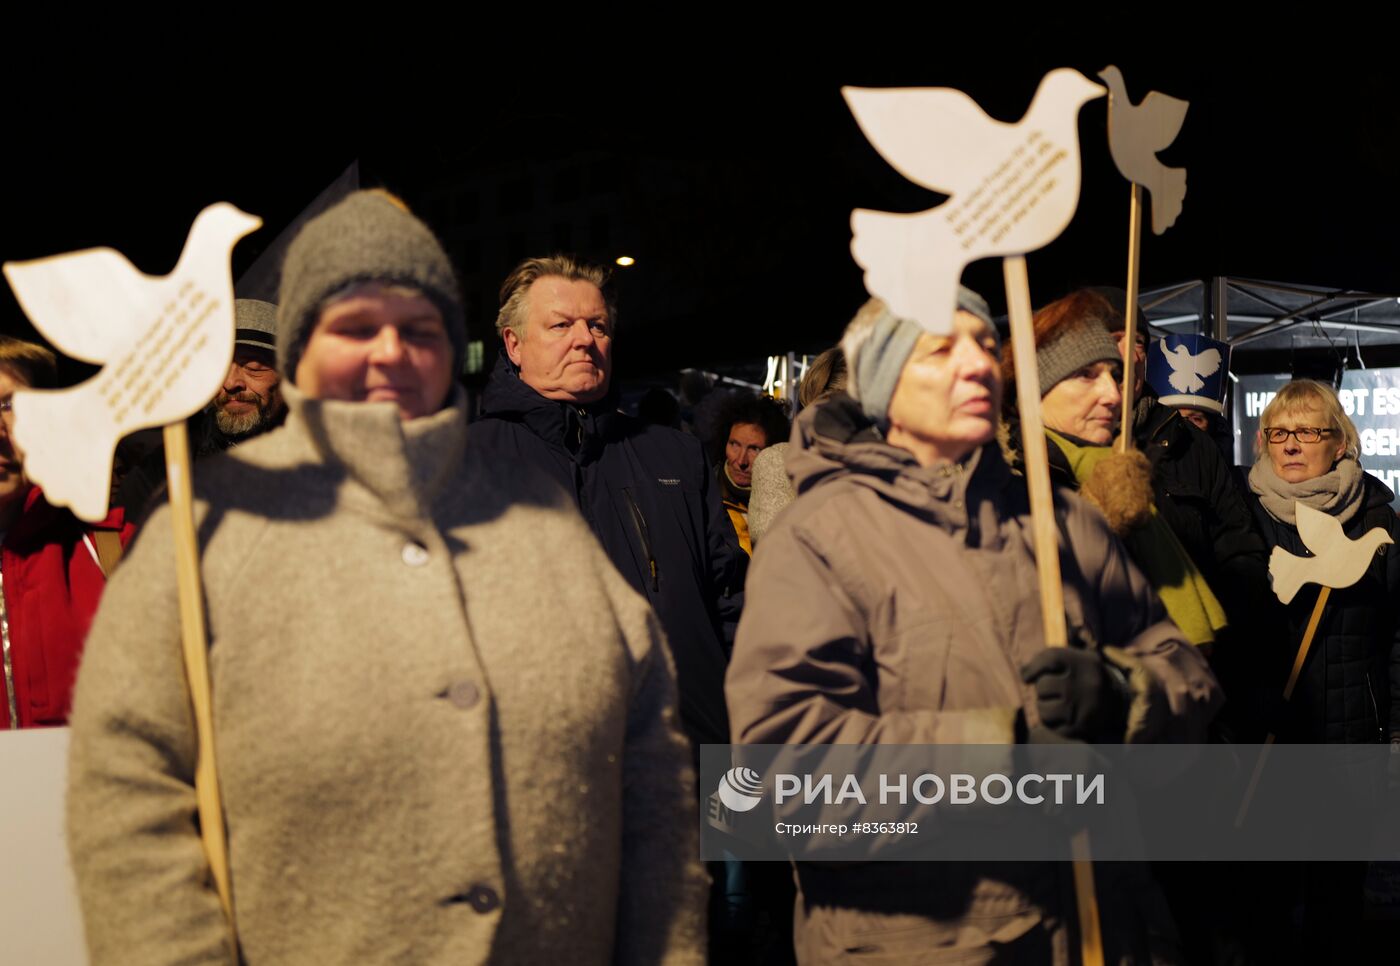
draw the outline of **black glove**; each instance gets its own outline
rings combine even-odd
[[[1090,743],[1118,743],[1124,740],[1131,694],[1126,678],[1103,658],[1100,651],[1066,647],[1047,648],[1028,662],[1021,670],[1023,680],[1035,688],[1039,716],[1043,725],[1062,736]]]

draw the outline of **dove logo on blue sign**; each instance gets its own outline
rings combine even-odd
[[[742,766],[732,768],[721,777],[718,785],[717,794],[722,803],[733,812],[746,812],[757,806],[761,800],[763,792],[762,778],[756,771]]]
[[[1222,414],[1230,350],[1228,344],[1199,335],[1168,335],[1159,341],[1148,356],[1147,381],[1163,405],[1196,407]]]

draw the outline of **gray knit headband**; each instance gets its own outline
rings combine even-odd
[[[902,370],[924,328],[914,321],[895,316],[886,308],[874,324],[871,333],[858,349],[856,361],[846,360],[852,369],[855,392],[866,414],[882,426],[887,422],[888,407]],[[987,303],[979,294],[963,286],[958,287],[957,309],[968,312],[986,323],[995,335],[996,329]]]

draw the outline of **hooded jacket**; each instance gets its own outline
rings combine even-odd
[[[1034,694],[1021,680],[1018,669],[1044,647],[1027,493],[991,442],[962,462],[920,466],[910,453],[886,443],[855,402],[841,395],[800,415],[786,461],[799,495],[758,546],[727,685],[734,740],[741,743],[935,744],[1012,743],[1018,714],[1037,724]],[[1044,961],[1063,961],[1063,918],[1070,907],[1062,868],[1036,863],[1002,866],[957,863],[877,864],[836,869],[800,865],[799,944],[806,962],[863,944],[897,962],[920,962],[918,947],[983,948],[993,942],[1044,942]],[[1093,646],[1118,645],[1150,671],[1153,698],[1132,739],[1144,741],[1198,741],[1222,698],[1202,657],[1185,641],[1100,515],[1071,494],[1057,492],[1066,611],[1072,637]]]
[[[633,588],[651,603],[661,621],[675,661],[683,725],[695,743],[724,743],[729,735],[722,690],[728,647],[723,622],[738,620],[747,558],[739,547],[699,441],[681,432],[641,422],[617,411],[613,396],[585,407],[545,398],[521,380],[503,351],[484,393],[481,418],[473,425],[469,443],[490,465],[519,460],[543,471],[571,495],[612,563]]]
[[[609,566],[565,496],[526,465],[490,463],[466,448],[465,393],[437,414],[403,423],[393,405],[310,400],[287,386],[287,425],[200,465],[196,510],[208,626],[216,750],[241,951],[246,963],[700,963],[704,875],[697,861],[693,782],[684,739],[674,722],[674,679],[653,614]],[[196,830],[193,778],[197,745],[183,672],[169,508],[160,506],[114,578],[94,624],[75,699],[68,791],[68,833],[93,963],[227,963],[224,923]]]

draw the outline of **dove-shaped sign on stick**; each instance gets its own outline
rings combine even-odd
[[[1318,583],[1320,589],[1283,692],[1284,702],[1290,699],[1308,655],[1332,588],[1341,589],[1357,583],[1366,572],[1380,547],[1394,542],[1385,529],[1376,526],[1355,540],[1347,538],[1339,520],[1330,514],[1312,508],[1301,502],[1295,502],[1295,523],[1300,537],[1312,556],[1301,557],[1276,546],[1271,554],[1269,572],[1274,593],[1283,604],[1288,605],[1305,583]],[[1275,734],[1269,733],[1236,818],[1236,828],[1242,825],[1254,792],[1262,773],[1268,749],[1275,741]]]
[[[1071,220],[1078,202],[1081,175],[1077,122],[1082,104],[1106,92],[1074,69],[1062,68],[1045,75],[1022,121],[1012,125],[991,119],[963,92],[947,88],[878,90],[844,87],[843,93],[864,134],[886,161],[912,182],[951,196],[944,204],[921,213],[900,214],[857,209],[852,215],[852,255],[864,270],[866,289],[899,316],[914,320],[931,333],[952,332],[957,288],[964,266],[978,258],[1003,255],[1039,585],[1046,646],[1066,646],[1067,634],[1045,436],[1042,426],[1030,298],[1024,255],[1053,241]],[[1073,866],[1081,939],[1081,959],[1088,966],[1102,966],[1104,960],[1087,834],[1081,831],[1072,838]]]
[[[1082,104],[1106,92],[1074,69],[1062,68],[1045,75],[1024,118],[1013,125],[990,118],[966,93],[950,88],[875,89],[846,87],[842,94],[866,137],[886,161],[909,180],[951,197],[938,207],[910,215],[858,209],[852,215],[852,255],[865,271],[866,290],[887,303],[894,314],[915,320],[932,333],[951,332],[959,279],[966,264],[986,256],[1020,254],[1045,246],[1062,232],[1076,210],[1081,182],[1077,117]]]
[[[1304,583],[1316,583],[1323,587],[1341,589],[1355,584],[1365,574],[1380,546],[1394,542],[1383,528],[1375,527],[1355,540],[1348,539],[1337,517],[1298,502],[1294,504],[1296,526],[1303,543],[1314,556],[1303,557],[1292,554],[1280,547],[1275,547],[1271,555],[1269,571],[1274,593],[1282,603],[1289,604]]]
[[[1181,211],[1186,189],[1186,170],[1166,168],[1155,155],[1174,141],[1184,121],[1189,103],[1154,91],[1148,94],[1139,105],[1133,105],[1128,99],[1121,71],[1111,64],[1098,74],[1109,87],[1108,125],[1110,152],[1119,171],[1132,184],[1129,225],[1129,250],[1125,316],[1123,391],[1124,402],[1118,447],[1124,451],[1131,445],[1130,429],[1132,392],[1135,385],[1133,348],[1136,339],[1141,233],[1141,194],[1144,187],[1151,193],[1153,232],[1160,235],[1173,224]]]
[[[1156,154],[1171,145],[1181,129],[1189,106],[1188,102],[1154,91],[1149,92],[1137,106],[1128,100],[1122,72],[1111,64],[1098,74],[1108,86],[1108,127],[1110,151],[1117,168],[1127,180],[1146,189],[1152,199],[1152,227],[1154,234],[1162,234],[1174,224],[1182,209],[1186,192],[1186,169],[1168,168],[1157,159]]]
[[[113,456],[118,440],[132,431],[180,421],[203,407],[215,395],[233,357],[234,315],[229,256],[234,243],[262,223],[225,202],[205,208],[196,218],[177,266],[167,277],[151,277],[138,272],[123,255],[104,247],[30,261],[5,263],[4,272],[21,306],[39,331],[57,348],[73,357],[104,366],[96,376],[76,386],[55,391],[21,389],[14,394],[15,440],[25,453],[25,472],[44,487],[46,498],[55,505],[70,506],[79,517],[95,522],[106,515]]]
[[[188,438],[182,421],[212,399],[229,368],[236,335],[229,257],[234,242],[261,225],[261,221],[224,202],[205,208],[194,220],[176,268],[160,279],[139,273],[119,252],[105,248],[4,265],[4,272],[20,303],[37,328],[64,353],[104,366],[96,376],[72,388],[55,391],[20,390],[13,397],[15,442],[25,451],[25,471],[41,484],[50,503],[70,506],[78,516],[95,521],[105,516],[114,449],[120,437],[141,427],[164,426],[183,651],[198,739],[195,791],[205,852],[236,950],[225,832],[215,764],[206,632],[193,517]]]

